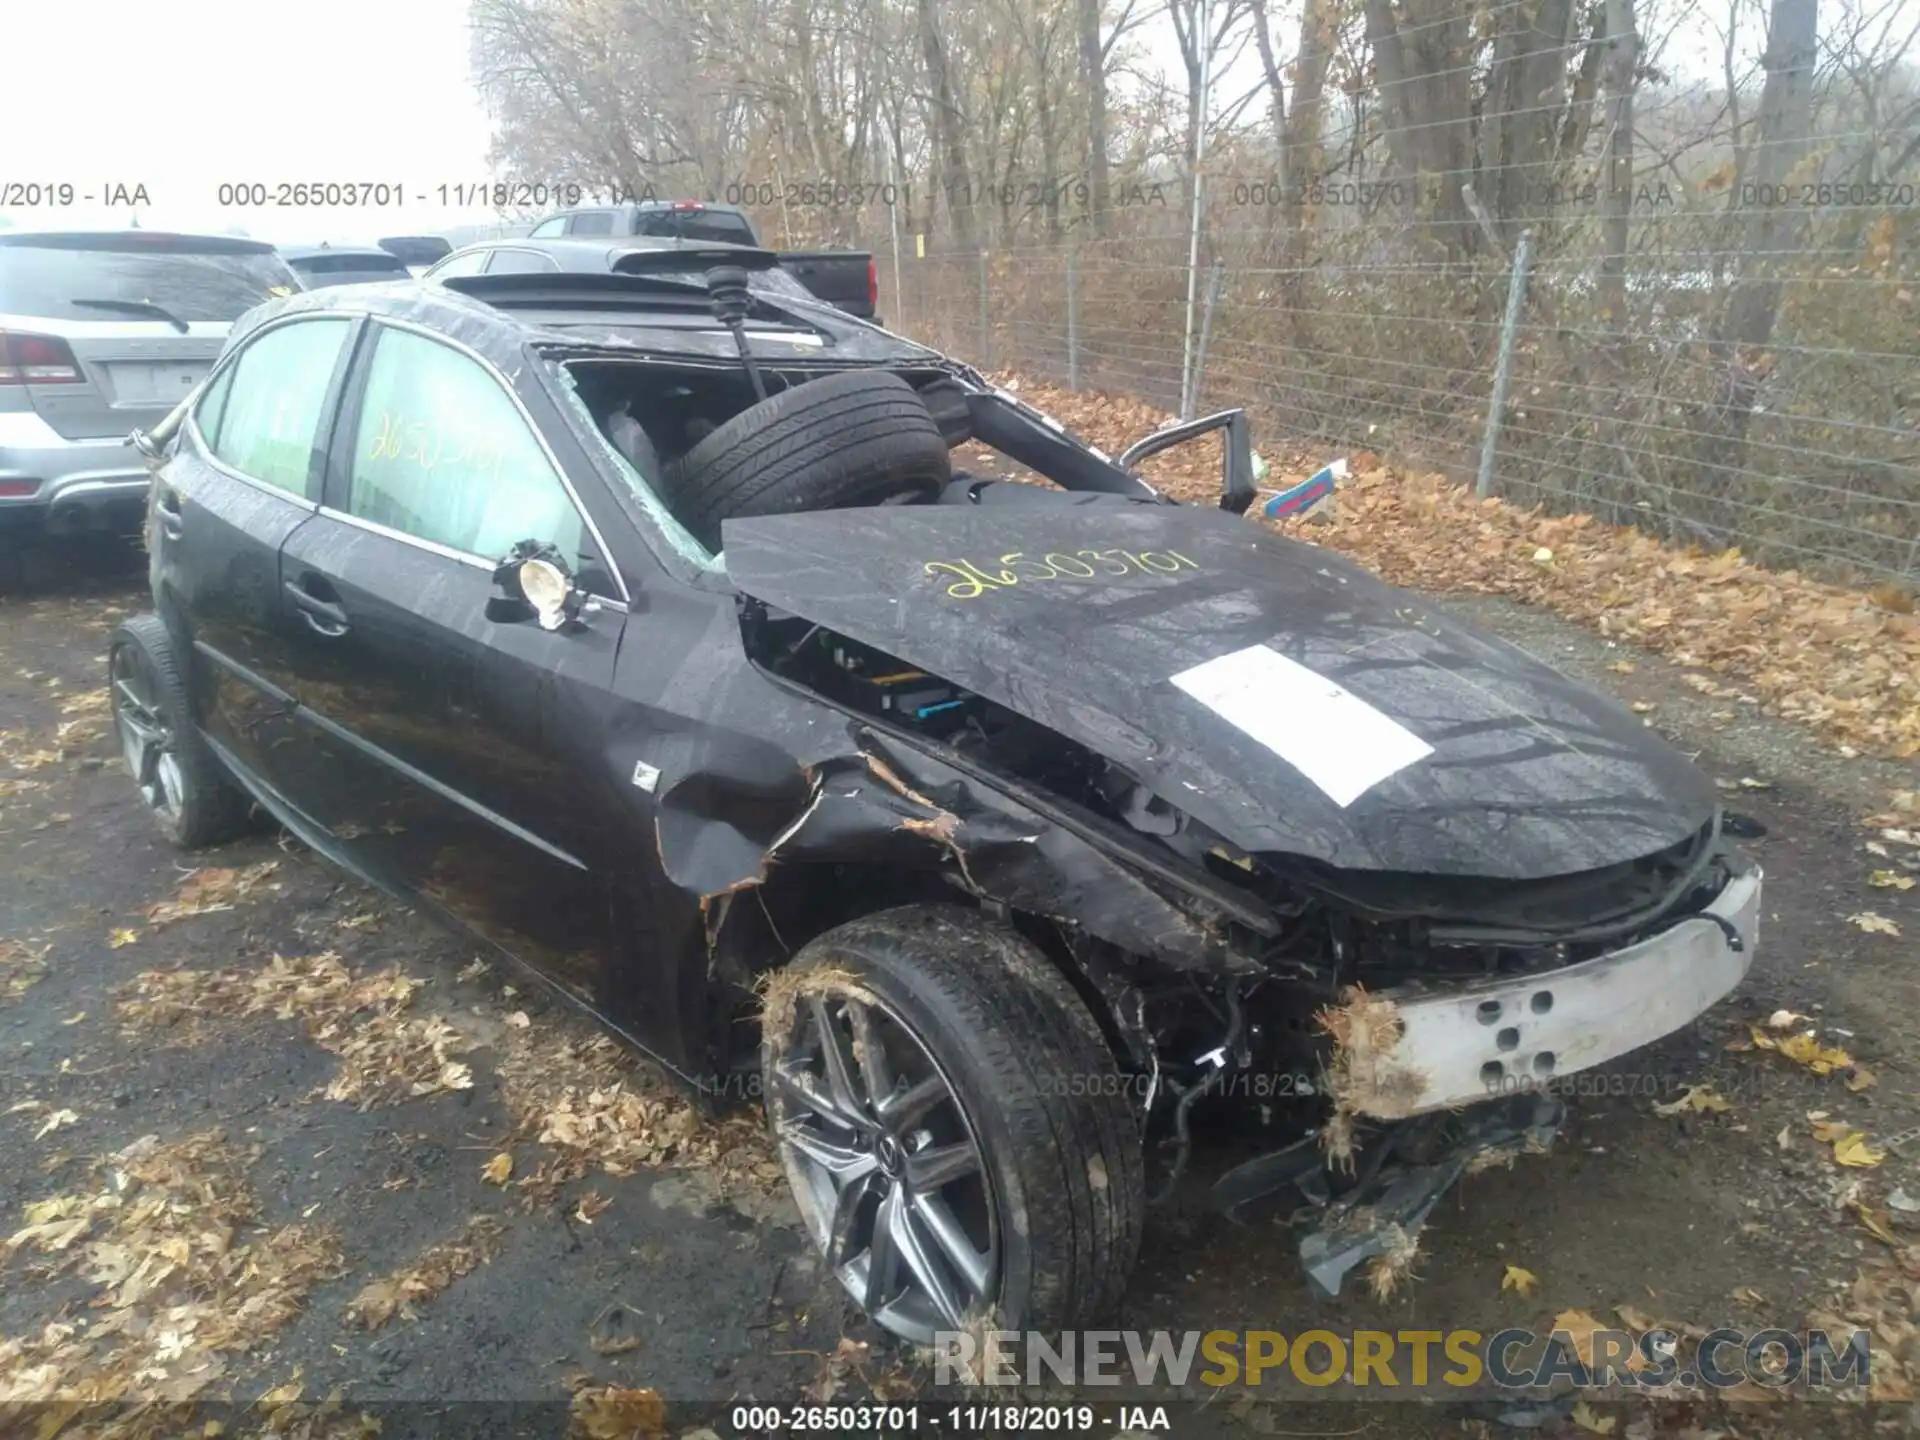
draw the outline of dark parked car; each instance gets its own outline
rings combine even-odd
[[[655,238],[694,244],[723,244],[759,248],[763,244],[749,216],[741,207],[683,199],[670,201],[657,200],[562,211],[546,217],[533,226],[529,238],[537,240],[568,238]],[[810,292],[847,313],[877,322],[878,272],[872,253],[852,250],[777,251],[781,265]]]
[[[678,275],[697,281],[716,266],[735,266],[747,271],[750,290],[783,299],[825,304],[785,268],[776,252],[718,242],[689,243],[667,239],[629,239],[613,241],[584,239],[534,239],[524,237],[481,241],[459,248],[427,270],[422,278],[438,281],[484,275],[629,274]]]
[[[402,259],[381,247],[333,246],[325,243],[316,245],[284,245],[277,247],[280,255],[299,276],[306,289],[317,289],[335,285],[402,281],[412,278],[412,273]]]
[[[1012,1329],[1075,1326],[1114,1304],[1128,1281],[1149,1196],[1171,1193],[1202,1110],[1264,1147],[1214,1186],[1228,1210],[1289,1194],[1309,1275],[1330,1291],[1359,1263],[1390,1263],[1464,1167],[1551,1140],[1560,1114],[1549,1084],[1673,1032],[1736,986],[1751,963],[1761,877],[1728,841],[1713,786],[1617,705],[1323,550],[1238,519],[1253,496],[1244,417],[1232,411],[1161,432],[1112,460],[959,362],[719,269],[708,275],[514,275],[297,294],[247,316],[201,396],[175,418],[151,511],[153,614],[127,621],[110,646],[118,731],[144,800],[182,845],[221,841],[255,802],[318,851],[496,946],[713,1098],[763,1090],[798,1205],[837,1275],[883,1327],[920,1341],[985,1313]],[[1133,473],[1144,455],[1218,431],[1226,458],[1220,507],[1171,502]],[[995,451],[1026,481],[951,468],[958,445]]]
[[[436,235],[382,237],[377,242],[378,246],[402,261],[411,274],[418,275],[451,252],[454,247],[445,237]]]
[[[125,442],[130,429],[156,424],[205,378],[236,318],[272,296],[298,290],[299,282],[265,243],[228,237],[127,229],[112,231],[0,231],[0,571],[7,570],[41,533],[92,530],[139,532],[147,485],[147,467]]]

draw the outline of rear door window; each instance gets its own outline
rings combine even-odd
[[[475,275],[481,273],[491,252],[485,249],[476,249],[457,253],[438,263],[428,273],[427,278],[438,279]]]
[[[290,263],[295,270],[313,286],[411,279],[407,265],[396,257],[363,253],[344,254],[304,256]]]
[[[613,231],[613,212],[608,210],[577,212],[572,218],[567,232],[571,236],[611,235]]]
[[[757,238],[744,217],[730,212],[707,210],[680,210],[664,209],[641,213],[637,234],[658,237],[676,237],[694,241],[756,245]]]
[[[215,434],[208,439],[216,458],[248,477],[306,499],[318,500],[313,460],[330,386],[351,322],[343,316],[292,321],[270,329],[248,343],[229,369],[229,377],[211,389],[199,412],[203,430],[209,407],[214,410]]]
[[[523,538],[552,542],[568,557],[582,557],[584,529],[580,514],[524,415],[499,381],[474,359],[451,347],[412,332],[382,328],[369,368],[349,472],[349,514],[468,555],[498,560]]]
[[[537,251],[508,248],[502,248],[495,251],[485,273],[491,274],[534,273],[548,273],[558,271],[559,265],[549,256]]]
[[[301,288],[299,280],[276,253],[209,239],[130,230],[102,234],[34,237],[30,244],[0,238],[0,313],[94,322],[117,315],[150,320],[163,317],[140,311],[143,306],[159,306],[166,315],[184,321],[230,322],[266,300]]]

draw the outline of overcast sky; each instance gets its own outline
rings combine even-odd
[[[432,192],[441,183],[485,181],[490,128],[469,81],[466,0],[320,0],[294,5],[262,0],[12,0],[1,22],[6,120],[0,122],[0,189],[10,182],[67,182],[98,199],[106,183],[145,184],[153,204],[141,214],[142,226],[220,230],[236,224],[267,240],[367,239],[495,218],[487,211],[445,209]],[[387,211],[238,211],[217,204],[222,182],[403,181],[405,206]],[[125,216],[78,204],[71,210],[0,209],[13,226],[125,224]]]
[[[13,0],[5,17],[4,122],[0,122],[0,201],[8,184],[67,183],[96,201],[65,208],[0,208],[0,226],[124,226],[128,212],[100,208],[108,185],[145,185],[150,202],[139,215],[145,227],[221,230],[237,227],[270,242],[367,241],[386,234],[423,233],[499,219],[488,207],[443,204],[439,186],[486,182],[490,127],[469,79],[467,0],[316,0],[282,7],[269,0]],[[220,204],[222,183],[399,182],[405,203],[386,209],[236,208]],[[1214,87],[1213,108],[1218,115],[1259,81],[1250,45]],[[1179,73],[1171,27],[1162,14],[1138,37],[1149,69]],[[1669,66],[1706,55],[1709,28],[1696,18],[1690,32],[1665,48]]]

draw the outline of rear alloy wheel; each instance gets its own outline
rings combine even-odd
[[[109,674],[116,739],[141,799],[173,841],[185,848],[198,848],[236,837],[246,829],[248,803],[229,781],[191,724],[186,686],[177,666],[170,636],[156,615],[132,616],[115,631],[109,654]]]
[[[799,1209],[831,1272],[879,1326],[917,1345],[984,1320],[999,1328],[1064,1329],[1115,1303],[1137,1254],[1143,1202],[1138,1133],[1116,1073],[1091,1015],[1046,959],[1017,935],[972,910],[916,905],[841,926],[809,944],[771,985],[762,1046],[769,1118]]]

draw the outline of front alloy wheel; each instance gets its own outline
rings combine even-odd
[[[974,1328],[1060,1330],[1081,1326],[1115,1306],[1137,1254],[1144,1209],[1143,1161],[1138,1130],[1105,1040],[1085,1003],[1039,948],[975,907],[914,904],[849,922],[816,937],[768,981],[762,1019],[762,1064],[769,1121],[800,1211],[830,1272],[879,1326],[914,1344],[938,1344],[938,1334]]]
[[[827,993],[804,996],[796,1007],[792,1036],[769,1076],[775,1131],[799,1205],[828,1264],[858,1303],[885,1329],[917,1343],[930,1343],[936,1331],[955,1331],[990,1301],[997,1269],[998,1235],[984,1158],[965,1109],[920,1040],[902,1018],[874,997]]]

